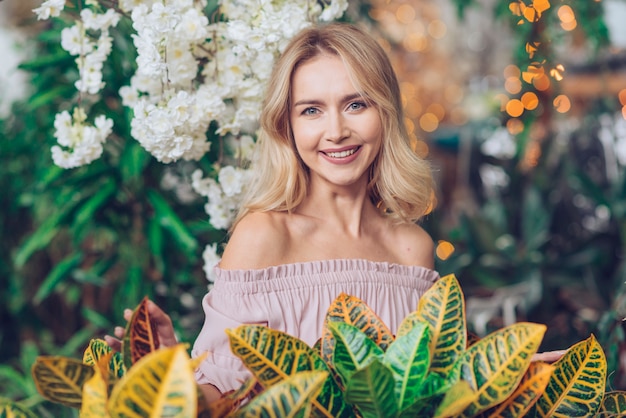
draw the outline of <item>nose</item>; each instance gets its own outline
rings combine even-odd
[[[341,112],[329,112],[327,120],[327,125],[326,138],[328,141],[336,143],[340,142],[349,136],[349,129],[347,125],[347,122]]]

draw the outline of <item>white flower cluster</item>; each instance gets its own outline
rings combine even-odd
[[[119,93],[125,106],[132,108],[131,135],[160,162],[168,163],[179,160],[198,160],[208,152],[211,144],[207,139],[207,132],[212,122],[217,128],[217,133],[226,140],[236,162],[248,161],[255,145],[251,135],[256,131],[264,92],[275,59],[298,31],[318,20],[331,21],[341,16],[348,7],[348,0],[219,0],[219,21],[210,22],[206,14],[208,0],[119,0],[118,5],[120,11],[130,16],[136,34],[132,35],[137,54],[137,69],[128,86],[122,87]],[[75,85],[80,92],[95,94],[102,88],[102,66],[113,46],[108,31],[118,23],[119,16],[112,8],[103,14],[95,14],[90,8],[84,8],[75,26],[65,29],[62,34],[62,47],[76,56],[81,76]],[[54,163],[67,168],[87,164],[102,154],[102,144],[111,130],[112,122],[100,116],[95,119],[95,127],[85,125],[84,111],[79,107],[72,120],[67,112],[57,115],[56,136],[60,145],[71,148],[72,152],[64,151],[58,146],[53,147]],[[199,170],[192,177],[194,190],[208,198],[205,207],[211,223],[216,229],[227,229],[233,220],[250,175],[248,171],[231,165],[218,166],[218,178],[203,178]],[[41,20],[59,15],[65,6],[65,0],[46,0],[34,11]],[[207,247],[204,257],[207,271],[216,253],[216,247]]]
[[[115,27],[119,21],[120,15],[111,8],[104,13],[94,13],[91,9],[85,8],[80,13],[80,19],[74,26],[63,29],[61,35],[61,47],[71,55],[77,56],[76,61],[79,71],[79,79],[74,83],[79,92],[94,95],[98,94],[103,87],[102,68],[112,49],[112,39],[109,33],[110,28]],[[95,117],[95,126],[85,125],[86,117],[85,109],[78,107],[74,111],[72,117],[66,110],[55,116],[55,134],[58,144],[51,148],[54,164],[64,168],[75,168],[89,163],[100,157],[103,149],[102,145],[112,130],[113,124],[111,120],[102,115]],[[46,0],[39,8],[33,9],[39,19],[46,19],[59,16],[65,5],[65,0]]]
[[[54,124],[55,130],[55,136],[59,144],[52,147],[52,157],[55,164],[63,168],[74,168],[91,162],[97,159],[101,156],[103,149],[102,145],[111,132],[113,124],[111,120],[102,115],[95,118],[95,126],[85,125],[86,115],[84,109],[80,107],[74,109],[72,116],[68,111],[64,111],[56,115]],[[67,147],[71,151],[65,150],[60,147]]]

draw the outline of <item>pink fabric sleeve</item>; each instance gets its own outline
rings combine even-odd
[[[249,294],[248,295],[235,292],[225,291],[216,283],[215,287],[204,297],[202,303],[205,315],[205,322],[194,344],[192,351],[192,357],[196,357],[206,352],[207,356],[195,371],[196,381],[200,384],[211,384],[215,386],[223,393],[238,388],[251,374],[239,359],[231,352],[229,339],[224,330],[233,329],[243,324],[254,324],[267,325],[266,311],[258,296]]]

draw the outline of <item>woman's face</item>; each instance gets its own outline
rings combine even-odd
[[[296,148],[303,161],[310,170],[310,182],[325,182],[330,185],[363,187],[367,185],[369,168],[379,152],[382,140],[382,125],[378,111],[374,104],[366,101],[359,93],[351,81],[347,70],[341,58],[331,55],[320,55],[299,66],[293,75],[291,89],[292,102],[290,110],[290,120]]]

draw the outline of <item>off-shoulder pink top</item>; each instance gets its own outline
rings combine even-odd
[[[232,354],[225,329],[237,327],[242,324],[262,324],[297,337],[311,346],[320,338],[326,311],[334,299],[342,292],[361,298],[395,333],[403,318],[416,309],[420,297],[439,277],[437,272],[423,267],[401,265],[357,259],[339,259],[288,264],[253,270],[225,270],[215,266],[216,279],[213,287],[203,299],[203,307],[206,316],[204,325],[195,342],[192,352],[193,358],[207,351],[207,356],[196,371],[196,380],[201,384],[214,384],[222,393],[239,387],[250,374],[237,357]]]

